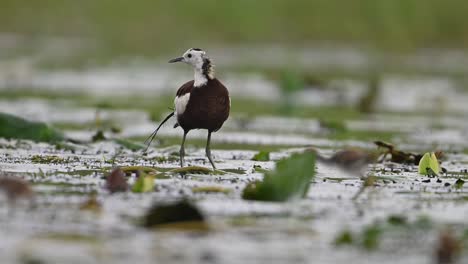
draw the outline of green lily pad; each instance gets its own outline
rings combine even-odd
[[[261,151],[259,152],[255,155],[254,156],[252,159],[254,161],[269,161],[270,159],[270,152],[266,151]]]
[[[258,165],[254,165],[254,167],[253,167],[255,171],[256,172],[265,174],[266,173],[270,171],[266,169],[265,169]]]
[[[295,154],[289,158],[281,160],[277,162],[275,171],[265,173],[263,181],[258,181],[248,184],[243,191],[242,198],[248,200],[271,201],[276,201],[280,202],[289,200],[295,198],[301,198],[305,196],[308,190],[310,182],[315,174],[315,154],[308,151],[307,153]]]
[[[425,153],[419,162],[418,171],[420,174],[425,175],[439,174],[440,170],[440,168],[438,160],[435,154],[433,152],[431,153]]]
[[[147,175],[143,173],[139,177],[135,183],[132,188],[132,192],[136,193],[140,193],[149,192],[153,191],[154,187],[154,176]]]
[[[9,114],[4,113],[0,113],[0,137],[11,139],[24,139],[36,141],[41,142],[56,142],[61,141],[65,139],[62,133],[54,129],[46,124],[47,123],[29,121],[25,119]]]

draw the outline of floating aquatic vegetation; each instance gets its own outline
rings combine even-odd
[[[65,139],[62,133],[54,129],[46,124],[41,122],[37,122],[29,121],[25,119],[9,114],[4,113],[0,113],[0,137],[11,139],[24,139],[42,142],[56,142],[61,141]]]
[[[253,168],[255,172],[263,173],[264,174],[270,171],[268,170],[263,168],[259,165],[254,165]]]
[[[116,168],[112,170],[112,171],[106,178],[106,189],[111,193],[120,192],[124,192],[128,191],[129,188],[125,174],[120,168]]]
[[[433,176],[433,174],[438,175],[440,171],[440,168],[438,160],[434,152],[431,153],[425,153],[421,159],[420,159],[418,167],[418,172],[423,175]]]
[[[139,193],[150,192],[154,190],[154,184],[155,178],[153,175],[149,175],[145,173],[142,172],[132,187],[132,192]]]
[[[170,171],[170,169],[164,168],[159,168],[144,166],[124,166],[119,168],[124,172],[125,177],[126,176],[131,176],[132,174],[137,176],[141,174],[142,173],[152,176],[156,179],[166,179],[171,177],[168,175],[168,171]]]
[[[255,154],[253,158],[252,159],[252,160],[257,161],[269,161],[270,159],[270,152],[266,151],[260,151],[256,154]]]
[[[218,193],[229,194],[231,191],[231,189],[225,188],[218,186],[204,186],[200,187],[193,187],[192,190],[193,193]]]
[[[463,186],[465,182],[465,181],[459,178],[459,179],[456,180],[454,184],[454,187],[457,189],[461,189]]]
[[[331,133],[344,133],[348,131],[348,130],[344,121],[342,120],[335,120],[319,119],[320,128],[324,131]]]
[[[270,201],[276,201],[280,202],[289,200],[295,198],[301,198],[306,195],[311,180],[315,174],[315,154],[310,152],[305,152],[307,153],[295,154],[288,158],[281,160],[276,163],[276,169],[272,172],[266,172],[263,181],[257,181],[249,183],[244,189],[242,195],[243,199],[249,200]]]
[[[435,178],[422,178],[413,172],[417,167],[387,162],[365,167],[371,176],[361,180],[344,176],[334,167],[318,166],[316,179],[312,180],[306,199],[295,201],[293,209],[288,203],[267,203],[239,200],[243,187],[250,181],[261,179],[263,174],[275,174],[274,162],[257,162],[250,159],[261,150],[272,151],[269,158],[284,157],[300,150],[291,146],[310,144],[316,146],[327,158],[332,156],[332,149],[341,150],[351,147],[369,148],[369,138],[387,138],[361,127],[356,139],[346,120],[383,119],[396,126],[420,122],[427,125],[425,117],[404,115],[392,113],[364,116],[331,107],[318,114],[313,112],[319,109],[300,106],[293,114],[303,117],[324,119],[322,128],[303,135],[300,129],[286,129],[287,134],[262,128],[249,132],[230,122],[228,130],[217,138],[220,148],[217,152],[227,175],[219,176],[208,167],[203,155],[203,142],[193,141],[191,163],[208,169],[188,168],[178,169],[178,149],[175,137],[180,131],[166,130],[163,139],[165,148],[152,149],[148,155],[142,155],[140,151],[132,153],[124,141],[137,142],[149,125],[146,115],[126,123],[127,115],[104,117],[122,119],[123,133],[117,138],[107,129],[103,130],[108,138],[107,143],[93,144],[74,144],[67,142],[74,147],[75,152],[60,150],[57,145],[15,140],[0,140],[1,169],[30,180],[36,194],[35,211],[16,206],[14,218],[9,219],[4,207],[0,213],[1,221],[12,240],[29,243],[32,236],[57,232],[74,233],[104,239],[109,246],[102,253],[102,245],[93,246],[89,252],[97,252],[97,259],[111,260],[124,254],[128,259],[138,259],[142,262],[214,262],[204,255],[216,253],[214,261],[222,261],[225,255],[241,250],[245,259],[279,259],[285,262],[306,262],[321,252],[323,262],[332,263],[345,259],[351,255],[358,259],[365,259],[368,255],[365,248],[377,248],[377,252],[372,252],[372,259],[401,262],[407,255],[426,263],[432,255],[437,242],[434,228],[418,232],[409,227],[417,214],[427,213],[435,218],[434,227],[446,224],[465,229],[463,214],[468,196],[464,194],[465,186],[457,191],[454,183],[459,178],[466,181],[467,155],[454,143],[445,144],[445,137],[438,143],[421,143],[408,140],[403,133],[397,137],[401,142],[394,147],[417,154],[438,145],[454,153],[448,156],[447,169],[452,170],[437,183]],[[200,237],[191,233],[161,232],[150,234],[143,227],[133,225],[136,214],[142,220],[150,201],[165,204],[180,196],[187,197],[198,204],[208,224],[215,223],[216,232],[208,237]],[[90,259],[90,254],[76,242],[50,244],[33,241],[35,250],[43,262],[58,262],[51,254],[63,255],[78,254]],[[57,119],[45,112],[44,117],[54,120],[66,119],[77,127],[67,128],[67,136],[90,140],[96,128],[82,126],[90,118],[80,113],[57,113]],[[130,193],[133,185],[143,173],[154,176],[156,186],[147,193],[139,194]],[[98,200],[104,207],[98,216],[91,210],[77,210],[84,201],[89,201],[90,191],[95,189],[99,192]],[[109,175],[116,165],[135,165],[119,170],[116,186],[126,185],[128,193],[107,194],[121,189],[108,186]],[[353,155],[348,156],[338,153],[331,159],[335,164],[346,167],[353,163]],[[465,127],[457,115],[442,123],[449,129],[460,131]],[[197,225],[189,220],[155,225],[161,227],[189,228]],[[4,259],[14,259],[25,243],[5,252]],[[278,102],[261,103],[269,108],[256,115],[270,114],[277,110]],[[372,228],[367,224],[376,217],[383,217],[379,225]],[[275,142],[279,136],[288,139],[285,146]],[[350,200],[361,187],[363,191],[357,201]],[[354,140],[336,141],[342,134]],[[194,137],[205,139],[205,134],[200,130]],[[310,119],[312,129],[317,126],[317,119]],[[149,243],[155,237],[165,243]],[[277,123],[281,130],[290,123]],[[346,247],[335,249],[332,242]],[[376,126],[369,129],[386,129],[386,126]],[[251,140],[243,140],[247,131]],[[415,155],[411,155],[409,163],[414,163]],[[341,227],[347,230],[338,237]],[[31,164],[31,156],[42,155],[34,158],[35,162]],[[158,180],[165,175],[171,180]],[[164,109],[146,111],[160,113]],[[272,243],[251,243],[260,240]],[[236,103],[239,112],[244,108]],[[421,180],[430,179],[429,185]],[[298,136],[305,138],[296,142]],[[299,248],[293,243],[300,242]]]
[[[207,227],[205,222],[205,218],[198,208],[190,202],[186,200],[182,200],[175,203],[169,204],[154,204],[147,212],[143,219],[143,226],[148,228],[155,227],[163,227],[187,229],[206,229]]]
[[[390,215],[387,220],[388,223],[392,225],[406,225],[408,222],[408,218],[402,215]]]
[[[225,174],[223,171],[219,170],[212,170],[204,167],[198,166],[186,166],[188,167],[177,168],[167,171],[167,173],[176,174],[190,174],[188,173],[195,174],[218,174],[220,175]]]
[[[430,221],[425,217],[420,217],[412,222],[408,221],[407,217],[403,215],[389,215],[385,221],[378,220],[371,224],[363,227],[362,229],[355,232],[346,229],[339,233],[337,235],[333,242],[333,244],[337,246],[348,245],[354,245],[369,250],[377,250],[381,243],[382,238],[386,235],[390,235],[396,233],[397,237],[402,235],[399,233],[419,232],[424,231],[432,227]]]
[[[354,240],[353,235],[349,230],[345,230],[338,234],[338,235],[334,241],[334,243],[336,246],[349,245],[353,244]]]
[[[137,173],[142,172],[146,174],[155,175],[159,173],[159,172],[156,168],[144,166],[124,166],[119,168],[126,174]]]
[[[73,153],[75,153],[77,149],[76,145],[75,145],[70,141],[74,141],[73,140],[69,140],[70,142],[67,142],[62,141],[58,142],[54,142],[55,148],[59,150],[69,151]],[[75,142],[77,142],[76,140]]]
[[[103,131],[102,130],[98,130],[92,137],[92,142],[96,142],[106,140],[106,138]]]
[[[374,250],[378,248],[380,240],[383,230],[381,226],[377,224],[376,224],[365,227],[363,231],[360,233],[355,234],[348,230],[345,230],[339,233],[333,242],[334,245],[338,246],[351,245],[355,244],[365,249],[370,250]]]
[[[135,151],[143,150],[146,146],[145,145],[130,141],[131,140],[121,139],[115,139],[114,141],[118,144],[130,150]]]
[[[35,163],[48,164],[59,164],[68,162],[67,160],[63,158],[56,155],[35,155],[31,157],[31,162]]]

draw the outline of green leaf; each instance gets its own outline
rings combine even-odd
[[[454,187],[457,189],[461,189],[463,186],[465,182],[465,181],[459,178],[454,184]]]
[[[432,173],[439,174],[440,170],[439,162],[438,161],[436,156],[433,152],[431,153],[425,153],[421,159],[419,163],[418,172],[423,175],[431,175]]]
[[[143,173],[139,176],[139,177],[135,183],[132,188],[132,192],[139,193],[149,192],[153,191],[154,187],[154,176],[147,175]]]
[[[248,200],[271,201],[281,202],[296,198],[303,198],[306,194],[308,190],[310,182],[315,174],[315,154],[310,152],[307,153],[295,154],[289,158],[281,160],[277,162],[275,171],[265,173],[263,181],[252,182],[245,187],[243,191],[242,198]]]
[[[98,130],[92,137],[92,142],[95,142],[102,141],[106,140],[106,138],[103,131],[102,130]]]
[[[353,234],[348,230],[344,230],[346,231],[343,231],[339,234],[338,235],[335,239],[334,244],[337,246],[345,245],[349,245],[353,244]]]
[[[34,122],[9,114],[4,113],[0,113],[0,137],[11,139],[24,139],[42,142],[56,142],[64,140],[63,134],[50,127],[46,124],[41,122]]]
[[[252,160],[257,161],[269,161],[270,159],[270,152],[266,151],[261,151],[259,152],[255,155],[254,156],[252,159]]]
[[[440,168],[440,167],[437,157],[433,151],[431,154],[431,161],[430,166],[433,170],[435,172],[438,174],[439,174],[441,169]]]
[[[208,226],[202,213],[194,204],[186,200],[182,200],[175,203],[167,204],[163,204],[155,203],[147,212],[142,220],[143,226],[148,228],[161,227],[190,230],[192,229],[201,230],[208,230]]]
[[[381,236],[383,232],[382,227],[378,225],[374,225],[368,227],[364,230],[362,235],[363,239],[362,243],[364,248],[368,250],[374,250],[378,248]]]
[[[145,145],[130,141],[131,140],[121,139],[115,139],[114,141],[118,144],[130,150],[135,151],[141,150],[145,148],[146,147]]]

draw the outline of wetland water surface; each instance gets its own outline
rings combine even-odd
[[[23,72],[26,77],[0,75],[1,91],[0,110],[33,120],[45,121],[63,130],[66,136],[84,143],[47,144],[23,140],[0,140],[0,167],[3,174],[14,175],[30,181],[36,194],[33,206],[22,202],[12,207],[3,199],[0,214],[0,258],[2,263],[150,263],[393,263],[430,263],[434,256],[440,233],[450,229],[459,240],[467,239],[468,188],[458,181],[467,179],[468,145],[466,118],[468,93],[460,88],[450,79],[429,78],[418,80],[392,76],[383,77],[381,91],[377,99],[378,113],[355,115],[349,118],[332,116],[345,105],[354,106],[367,86],[361,82],[340,80],[336,89],[310,88],[294,95],[304,108],[322,106],[331,110],[293,118],[278,112],[274,106],[281,97],[281,90],[275,82],[257,75],[229,75],[226,82],[233,95],[233,114],[221,131],[213,135],[213,156],[218,166],[225,174],[206,174],[190,173],[156,178],[154,191],[143,193],[124,193],[110,194],[105,188],[105,175],[115,166],[150,166],[162,171],[179,166],[177,154],[181,131],[168,125],[161,130],[159,138],[144,156],[140,145],[156,124],[150,119],[161,120],[171,103],[156,96],[144,97],[149,93],[171,94],[187,74],[150,68],[140,70],[110,67],[85,71],[43,70],[28,69]],[[432,178],[419,175],[417,166],[396,164],[388,161],[367,166],[365,174],[377,177],[371,187],[363,188],[364,181],[335,168],[317,164],[316,174],[304,199],[283,203],[246,201],[241,198],[242,189],[251,181],[262,179],[262,170],[273,170],[276,161],[314,145],[325,157],[346,146],[375,150],[372,140],[388,139],[403,149],[419,152],[441,150],[446,153],[442,165],[448,172]],[[204,231],[179,229],[145,229],[138,223],[151,205],[175,200],[188,196],[206,217],[209,229]],[[204,156],[205,131],[194,131],[189,134],[186,160],[189,165],[210,167]],[[270,151],[270,161],[255,161],[251,160],[261,149]],[[100,206],[94,210],[82,206],[94,193]],[[259,100],[258,109],[235,107],[247,100]],[[97,129],[104,130],[105,140],[90,142]],[[143,93],[127,102],[121,96]],[[466,248],[462,253],[460,263],[468,262]],[[267,114],[262,108],[275,110]]]

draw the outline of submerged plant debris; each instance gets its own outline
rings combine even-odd
[[[384,161],[388,154],[390,156],[390,160],[396,163],[413,164],[418,165],[423,157],[424,157],[425,153],[416,153],[399,150],[392,144],[387,142],[381,141],[374,141],[377,147],[384,150],[383,154],[380,158],[381,161]],[[433,153],[436,159],[443,157],[443,151],[437,151]]]

